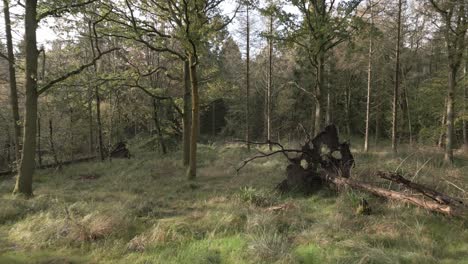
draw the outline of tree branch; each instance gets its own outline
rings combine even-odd
[[[90,62],[81,66],[80,67],[65,74],[49,82],[43,86],[39,88],[38,92],[38,96],[42,94],[52,87],[52,86],[69,78],[80,73],[87,68],[93,66],[102,56],[112,52],[121,48],[113,48],[102,52]]]

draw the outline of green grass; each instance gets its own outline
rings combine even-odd
[[[191,183],[185,179],[185,170],[180,164],[180,153],[176,152],[164,157],[143,149],[132,149],[136,157],[129,160],[114,160],[110,162],[93,162],[64,167],[62,171],[42,170],[35,175],[34,198],[28,200],[10,195],[14,182],[10,179],[0,180],[0,263],[414,263],[468,263],[468,221],[464,219],[452,219],[404,204],[386,201],[354,190],[333,191],[326,189],[307,197],[298,194],[278,195],[272,192],[275,185],[283,179],[286,161],[280,156],[254,162],[237,173],[235,168],[243,158],[252,155],[239,145],[199,145],[199,177]],[[372,175],[378,170],[398,170],[408,177],[468,201],[467,194],[458,189],[468,190],[468,157],[458,154],[455,167],[443,166],[441,153],[435,149],[424,147],[410,149],[403,147],[397,156],[383,148],[364,154],[353,148],[357,164],[352,177],[389,188]],[[361,198],[367,198],[372,209],[371,216],[355,214]],[[279,210],[270,210],[274,206],[284,208]]]

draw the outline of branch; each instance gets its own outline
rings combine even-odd
[[[42,94],[49,89],[54,85],[67,79],[72,76],[76,75],[80,73],[87,68],[93,66],[102,56],[112,52],[121,48],[113,48],[108,50],[101,53],[90,62],[81,66],[80,67],[61,76],[53,80],[41,87],[38,91],[38,95]]]
[[[259,150],[260,155],[257,155],[247,159],[243,161],[241,166],[236,169],[237,173],[238,172],[250,162],[256,159],[268,157],[280,153],[284,155],[290,162],[294,162],[294,159],[289,157],[286,153],[304,153],[304,151],[296,149],[285,149],[280,143],[271,141],[263,142],[258,142],[242,140],[234,140],[234,142],[241,143],[247,143],[253,145],[272,145],[276,146],[280,148],[280,150],[275,151],[268,153],[260,152]]]
[[[55,8],[47,11],[37,16],[37,22],[51,15],[58,16],[63,12],[68,12],[70,8],[75,8],[82,7],[86,5],[90,4],[97,1],[98,0],[89,0],[85,2],[72,4]]]
[[[276,154],[281,153],[288,157],[288,159],[290,159],[287,155],[288,152],[297,153],[302,153],[304,152],[300,150],[290,149],[281,149],[283,150],[279,150],[268,153],[260,153],[260,155],[254,156],[243,161],[241,166],[235,169],[238,172],[250,162],[257,159],[262,158],[264,158],[275,155]]]
[[[406,179],[402,176],[396,173],[377,172],[377,175],[384,179],[389,180],[402,185],[412,190],[414,190],[435,201],[441,204],[449,205],[450,204],[463,205],[463,201],[449,196],[431,189],[427,187],[417,183],[412,182]]]
[[[432,5],[436,11],[445,16],[446,14],[447,16],[447,11],[440,8],[438,4],[433,0],[429,0]]]

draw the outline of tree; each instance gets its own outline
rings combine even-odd
[[[455,94],[457,83],[457,74],[461,64],[465,52],[466,42],[465,38],[467,30],[467,23],[466,19],[467,15],[465,8],[466,1],[462,0],[440,1],[430,0],[432,6],[442,19],[443,27],[443,31],[447,49],[448,67],[447,106],[446,138],[446,142],[444,160],[448,163],[453,163],[454,133],[455,109],[454,110]]]
[[[324,78],[325,72],[325,61],[329,51],[349,38],[350,34],[350,24],[355,14],[355,10],[362,0],[343,1],[337,4],[335,1],[317,0],[291,0],[287,2],[298,8],[302,16],[302,21],[298,24],[294,19],[294,15],[284,12],[280,16],[285,28],[281,39],[295,44],[304,50],[310,63],[314,70],[315,80],[315,86],[313,90],[315,105],[315,121],[313,134],[318,134],[322,127],[322,108],[323,100],[322,96],[325,86]]]
[[[9,0],[3,0],[4,8],[3,7],[4,14],[5,26],[5,30],[7,46],[7,56],[3,56],[8,60],[9,68],[8,67],[9,73],[10,95],[10,101],[12,112],[13,120],[15,152],[16,156],[16,161],[18,165],[21,157],[21,128],[19,112],[17,87],[15,67],[15,58],[13,48],[12,36],[11,29],[11,24],[9,6]]]
[[[369,0],[368,2],[370,13],[370,18],[369,41],[368,63],[368,67],[367,91],[366,116],[365,138],[364,140],[364,151],[368,153],[369,144],[369,140],[370,118],[371,99],[372,77],[372,65],[373,43],[373,32],[372,32],[374,24],[373,21],[373,15],[372,0]]]
[[[400,58],[401,36],[401,26],[402,4],[402,0],[398,0],[397,28],[396,56],[395,67],[395,78],[393,99],[392,132],[392,148],[393,152],[397,153],[397,144],[398,130],[397,132],[398,126],[398,108],[399,96],[400,74]]]
[[[86,2],[57,7],[38,14],[37,9],[37,0],[26,0],[25,5],[25,91],[26,95],[25,108],[23,143],[23,150],[21,160],[18,171],[18,175],[13,193],[29,196],[33,195],[32,186],[32,181],[35,168],[36,139],[37,125],[37,117],[38,99],[39,95],[45,92],[58,83],[59,83],[91,66],[104,55],[115,50],[115,48],[99,53],[92,61],[77,68],[45,84],[38,89],[37,81],[38,65],[38,55],[36,35],[36,30],[40,20],[50,15],[68,11],[70,7],[80,7],[88,3]]]
[[[246,125],[245,132],[245,138],[248,150],[250,151],[250,95],[250,29],[251,27],[249,14],[250,8],[250,2],[246,0],[245,4],[246,12],[246,35],[245,33],[246,41],[246,98],[245,103],[246,107],[245,114],[245,127]]]

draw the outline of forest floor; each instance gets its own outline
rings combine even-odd
[[[235,168],[242,159],[254,154],[239,145],[199,145],[200,161],[198,179],[188,182],[177,151],[164,157],[133,145],[134,158],[78,164],[65,167],[60,171],[50,169],[37,172],[34,183],[35,198],[27,200],[12,196],[13,179],[0,179],[0,263],[208,263],[468,263],[468,219],[453,219],[412,206],[384,200],[351,190],[334,191],[324,190],[309,196],[296,194],[278,195],[271,190],[285,177],[286,160],[280,156],[251,163],[237,174]],[[398,170],[418,182],[423,183],[468,201],[468,156],[457,155],[455,167],[444,167],[442,160],[443,155],[436,149],[427,147],[409,151],[402,148],[398,155],[392,155],[388,147],[381,147],[366,154],[353,147],[357,166],[353,170],[353,178],[378,184],[384,184],[371,175],[378,170]],[[371,215],[356,214],[356,209],[362,197],[367,199],[372,209]],[[381,186],[396,188],[387,184]]]

